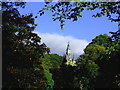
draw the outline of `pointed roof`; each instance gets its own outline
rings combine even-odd
[[[67,50],[70,50],[70,46],[68,41]]]

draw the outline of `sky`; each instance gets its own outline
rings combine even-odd
[[[39,16],[38,11],[44,7],[44,2],[27,2],[26,5],[27,6],[23,9],[19,9],[20,13],[23,14],[33,13],[36,17],[37,14],[38,18],[36,20],[35,18],[35,23],[38,24],[34,32],[38,34],[42,39],[42,43],[43,42],[50,48],[51,52],[51,53],[55,53],[60,55],[64,55],[66,51],[65,51],[67,47],[68,42],[70,42],[70,46],[72,51],[72,55],[76,58],[80,55],[84,53],[83,51],[88,44],[97,36],[101,34],[106,34],[110,35],[109,32],[112,31],[116,31],[118,28],[118,24],[114,22],[110,22],[107,17],[103,17],[95,18],[91,16],[97,12],[98,12],[98,10],[94,11],[83,11],[82,15],[84,16],[80,18],[79,19],[79,20],[75,22],[68,20],[66,20],[64,28],[64,30],[61,30],[60,27],[60,23],[57,21],[52,21],[52,14],[50,11],[46,11],[44,15],[43,16]]]

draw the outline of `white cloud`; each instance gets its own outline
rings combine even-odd
[[[78,39],[71,36],[64,36],[57,34],[44,33],[40,33],[36,32],[42,39],[42,43],[43,42],[50,48],[51,52],[51,53],[55,53],[60,55],[64,55],[66,52],[66,50],[68,42],[70,43],[70,47],[72,52],[72,56],[73,54],[75,59],[76,58],[80,55],[84,53],[83,49],[84,51],[84,49],[88,44],[88,42],[87,41]]]

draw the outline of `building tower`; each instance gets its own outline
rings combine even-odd
[[[76,64],[75,59],[74,61],[71,55],[71,51],[69,43],[69,41],[67,47],[66,52],[66,61],[67,61],[66,63],[67,65],[76,66],[75,62]]]

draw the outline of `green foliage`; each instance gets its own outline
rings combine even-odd
[[[120,20],[120,11],[119,6],[120,8],[120,4],[119,0],[118,2],[74,2],[68,1],[70,2],[64,2],[50,3],[46,2],[45,7],[41,10],[39,12],[41,17],[41,15],[43,15],[45,10],[48,10],[52,12],[53,13],[52,17],[53,21],[59,20],[60,22],[60,26],[62,30],[64,25],[65,25],[65,21],[66,19],[74,21],[77,21],[79,17],[82,17],[82,11],[85,10],[94,10],[98,9],[101,11],[96,14],[92,16],[95,17],[100,17],[104,16],[108,17],[108,19],[115,22],[119,22]]]
[[[119,47],[120,43],[119,45],[119,40],[117,39],[113,39],[114,37],[113,38],[114,34],[111,38],[109,36],[104,34],[105,35],[101,35],[97,36],[94,40],[93,38],[92,42],[86,47],[85,52],[85,57],[83,54],[82,59],[85,60],[89,60],[86,62],[91,62],[90,59],[94,61],[93,65],[96,64],[98,68],[92,68],[92,66],[87,65],[89,69],[88,72],[92,72],[91,76],[97,74],[98,76],[96,79],[95,83],[95,87],[100,87],[109,88],[107,87],[114,88],[112,87],[116,88],[120,87],[118,85],[119,79],[117,79],[117,83],[115,77],[115,76],[119,74],[120,73],[118,69],[119,69],[119,57],[120,59],[119,55],[120,55],[119,51],[120,51],[118,47]],[[103,82],[107,82],[105,83],[103,85]],[[118,34],[117,37],[119,37]]]
[[[54,80],[52,79],[52,75],[49,70],[44,69],[44,73],[46,78],[47,78],[48,84],[48,88],[53,88],[54,84]]]
[[[86,55],[84,57],[86,61],[86,59],[89,60],[87,59],[95,61],[99,56],[100,58],[100,55],[105,53],[106,51],[105,52],[105,47],[99,45],[93,44],[89,44],[84,50],[84,51]]]
[[[99,68],[97,64],[94,64],[96,63],[91,60],[88,60],[87,66],[86,64],[88,70],[88,74],[91,76],[89,77],[95,79],[96,77],[97,75],[98,77],[98,70]]]
[[[55,67],[60,68],[60,64],[61,65],[63,61],[63,57],[56,54],[50,54],[50,58],[53,69]]]
[[[41,61],[42,59],[42,66],[44,70],[44,74],[47,79],[48,84],[48,88],[50,85],[50,88],[53,88],[54,84],[54,81],[52,77],[52,72],[51,74],[50,69],[55,68],[60,68],[60,66],[62,63],[63,57],[56,54],[46,54],[45,53],[44,58],[40,58]]]
[[[43,67],[48,68],[56,68],[54,67],[59,68],[60,68],[61,63],[62,65],[63,57],[56,54],[46,54],[45,54],[43,59],[42,57],[42,61]]]
[[[111,37],[106,34],[102,34],[104,35],[101,34],[100,35],[95,37],[92,41],[91,43],[94,44],[100,45],[106,47],[106,48],[109,47],[112,42],[112,41]]]
[[[40,58],[41,61],[42,59],[42,67],[46,69],[50,69],[52,65],[51,66],[50,59],[50,55],[46,54],[45,53],[44,57]]]
[[[118,69],[119,69],[119,65],[120,61],[119,62],[120,54],[120,49],[117,47],[120,47],[120,42],[118,38],[115,39],[115,38],[116,37],[119,37],[119,34],[114,34],[111,37],[105,34],[104,35],[100,35],[95,37],[92,41],[84,50],[85,54],[80,56],[81,57],[77,58],[78,63],[79,63],[75,70],[76,76],[75,74],[74,82],[74,86],[83,89],[100,88],[119,88],[119,84],[120,80],[118,78],[120,73]]]
[[[49,69],[51,68],[50,57],[51,56],[46,54],[45,53],[44,58],[40,58],[41,61],[42,59],[42,66],[44,70],[44,74],[47,79],[47,84],[48,84],[47,88],[53,88],[54,84],[54,82],[52,78],[52,74],[51,74]]]
[[[80,64],[77,64],[79,65],[75,68],[75,72],[73,73],[75,73],[74,84],[73,83],[74,87],[75,88],[86,89],[84,90],[89,89],[95,88],[94,87],[95,80],[99,74],[98,69],[99,71],[99,67],[93,60],[89,60],[86,58],[87,59],[82,58],[80,62]]]
[[[43,69],[41,65],[41,60],[38,59],[43,56],[43,54],[47,52],[48,48],[43,44],[39,44],[41,43],[40,40],[41,39],[37,34],[32,32],[34,29],[36,25],[34,22],[34,19],[32,14],[24,15],[20,15],[18,8],[23,7],[23,8],[25,7],[25,3],[21,2],[14,2],[16,3],[8,2],[3,2],[2,5],[2,9],[3,13],[2,13],[4,17],[2,18],[3,22],[2,29],[2,40],[3,48],[2,46],[3,58],[3,88],[38,88],[42,89],[46,87],[47,83],[47,81],[44,75],[44,73]]]

